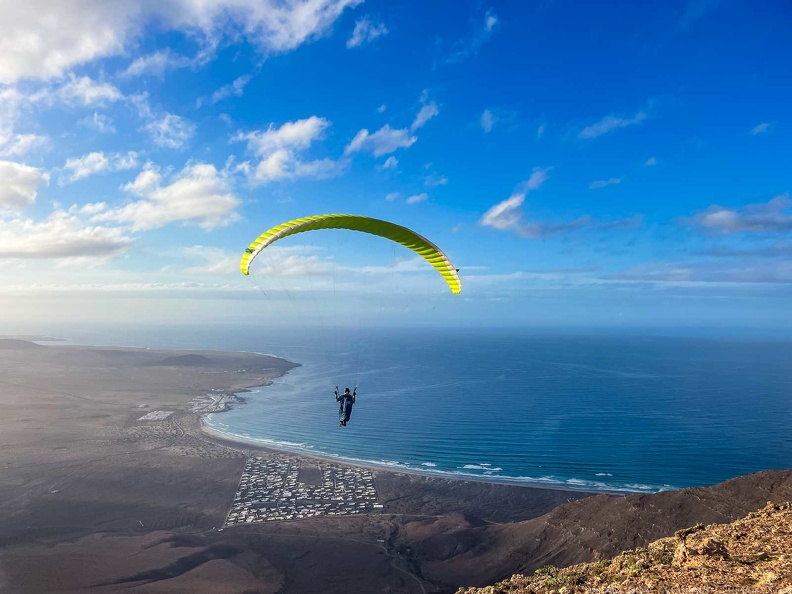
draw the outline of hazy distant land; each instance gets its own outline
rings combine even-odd
[[[66,340],[62,338],[52,337],[45,335],[4,335],[0,334],[0,340],[20,340],[38,342],[66,342]]]
[[[447,592],[461,585],[482,585],[547,563],[568,564],[611,555],[698,522],[730,521],[760,507],[767,501],[792,500],[792,471],[766,472],[734,480],[715,487],[622,497],[427,477],[364,468],[262,449],[221,439],[201,431],[200,415],[235,403],[235,393],[266,384],[296,365],[283,359],[250,353],[168,351],[126,348],[36,345],[17,337],[0,340],[0,591],[23,592]]]

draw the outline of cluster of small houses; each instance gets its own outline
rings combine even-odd
[[[379,504],[372,473],[368,469],[321,464],[321,485],[314,485],[298,482],[299,466],[296,460],[251,458],[247,463],[225,525],[306,518],[325,515],[344,515],[364,513],[383,506]]]
[[[204,413],[219,412],[227,409],[230,405],[235,404],[237,400],[235,394],[218,393],[213,390],[212,393],[208,393],[203,396],[196,396],[190,403],[190,411],[197,413]]]

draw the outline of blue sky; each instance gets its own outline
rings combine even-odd
[[[298,0],[132,1],[120,5],[94,0],[51,2],[0,0],[0,280],[0,322],[19,332],[28,326],[67,321],[139,321],[243,322],[253,306],[263,322],[295,322],[285,291],[327,304],[334,293],[333,320],[345,322],[367,307],[389,322],[549,326],[650,326],[791,329],[792,263],[792,149],[789,142],[792,40],[788,34],[792,10],[783,0],[758,4],[733,0],[682,0],[674,2],[454,1]],[[325,212],[349,212],[383,218],[411,227],[441,246],[461,270],[463,292],[459,299],[444,292],[443,282],[409,253],[365,239],[327,233],[293,238],[268,255],[252,285],[236,269],[242,251],[259,233],[285,220]]]

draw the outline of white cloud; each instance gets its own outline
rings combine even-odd
[[[422,106],[415,118],[411,126],[411,131],[415,131],[423,126],[431,119],[439,114],[439,109],[434,101],[428,102],[426,90],[424,91],[421,98]]]
[[[766,132],[769,128],[770,124],[768,123],[761,123],[754,127],[751,131],[753,135],[761,134],[762,133]]]
[[[57,258],[105,258],[127,248],[133,242],[121,229],[87,224],[79,217],[79,209],[70,209],[69,211],[57,210],[46,219],[40,222],[25,218],[17,218],[9,220],[0,219],[0,258],[50,259]]]
[[[549,173],[552,167],[543,168],[535,167],[532,172],[531,177],[522,184],[523,192],[532,191],[538,189],[546,182],[549,177]]]
[[[444,176],[429,175],[424,178],[424,182],[426,186],[431,187],[435,187],[445,185],[448,183],[448,179]]]
[[[136,2],[110,3],[87,0],[69,0],[45,3],[4,0],[0,4],[0,11],[3,15],[0,26],[0,83],[10,84],[27,77],[44,79],[58,77],[74,65],[87,62],[96,58],[120,53],[140,8]]]
[[[0,161],[0,211],[5,210],[19,211],[34,203],[40,187],[48,185],[50,174],[41,169],[10,161]]]
[[[151,120],[144,125],[143,129],[149,133],[153,142],[159,146],[176,149],[181,148],[192,138],[197,127],[192,123],[178,115],[167,113],[160,118]]]
[[[348,7],[355,7],[364,0],[316,0],[284,3],[277,0],[224,0],[226,1],[180,4],[182,15],[175,16],[182,21],[203,28],[208,37],[219,35],[218,27],[223,26],[227,27],[229,21],[237,27],[241,27],[246,37],[267,53],[289,51],[309,40],[323,35],[343,11]]]
[[[217,103],[228,97],[235,96],[241,96],[244,92],[245,87],[253,77],[250,75],[244,75],[237,78],[231,83],[220,88],[213,93],[211,97],[211,103]]]
[[[459,63],[471,56],[477,54],[482,45],[490,39],[498,22],[497,16],[490,10],[485,13],[483,20],[476,24],[476,28],[468,38],[457,41],[454,45],[454,49],[446,61],[450,63]]]
[[[112,118],[104,114],[94,112],[93,115],[82,119],[79,123],[89,128],[91,128],[101,133],[115,133],[116,130],[114,126]]]
[[[523,237],[531,239],[541,239],[554,235],[589,228],[602,230],[632,228],[638,226],[643,219],[639,216],[623,219],[608,221],[597,220],[590,216],[586,215],[568,222],[552,223],[532,221],[524,222],[522,207],[528,191],[538,188],[543,177],[542,172],[547,170],[535,170],[536,178],[533,183],[529,178],[512,196],[490,208],[480,219],[479,224],[483,226],[488,226],[499,230],[512,231]]]
[[[386,160],[381,167],[381,169],[396,169],[398,166],[398,161],[396,157],[395,156],[391,156],[386,159]]]
[[[193,163],[188,165],[167,185],[162,185],[162,178],[153,166],[148,164],[132,184],[128,184],[123,188],[143,198],[125,206],[97,214],[93,221],[111,221],[131,224],[134,230],[145,230],[159,228],[171,223],[196,225],[207,230],[228,225],[239,218],[235,211],[241,201],[231,191],[228,180],[212,165],[203,163]]]
[[[107,83],[98,83],[86,76],[78,77],[71,75],[69,81],[57,89],[56,94],[59,99],[70,105],[94,106],[116,101],[123,99],[123,95],[118,88],[111,84]]]
[[[212,48],[227,34],[232,37],[241,34],[265,53],[290,51],[307,41],[325,34],[345,8],[357,6],[363,0],[317,0],[282,2],[278,0],[218,0],[211,2],[192,2],[178,0],[107,2],[103,0],[61,0],[57,2],[21,2],[17,0],[0,0],[0,57],[0,83],[11,84],[23,78],[51,79],[61,76],[75,66],[99,59],[123,54],[141,35],[149,22],[154,21],[163,29],[189,32],[205,46]],[[147,65],[142,63],[133,69],[132,74],[154,67],[161,58],[156,58]]]
[[[271,124],[267,130],[244,133],[238,132],[231,141],[246,141],[249,150],[261,159],[252,172],[250,181],[257,184],[300,177],[326,178],[340,174],[348,163],[344,160],[338,161],[327,159],[304,161],[299,158],[298,153],[308,150],[314,141],[323,138],[325,130],[330,126],[330,122],[324,118],[313,116],[305,119],[286,123],[278,128]]]
[[[742,208],[734,209],[729,209],[714,205],[704,212],[696,215],[687,220],[688,223],[698,225],[707,230],[727,234],[743,232],[764,233],[783,233],[792,231],[792,201],[788,193],[774,197],[766,203],[750,204]]]
[[[191,59],[171,53],[170,49],[165,49],[136,58],[127,68],[121,76],[127,77],[150,76],[163,76],[168,70],[188,67],[195,63]]]
[[[480,118],[480,124],[484,132],[488,133],[492,130],[497,118],[490,109],[485,109]]]
[[[249,150],[260,156],[267,156],[276,150],[285,148],[295,150],[307,149],[314,141],[322,138],[330,123],[327,119],[315,116],[304,119],[284,123],[281,127],[277,128],[271,123],[267,130],[247,133],[238,133],[232,140],[237,141],[247,140]]]
[[[93,152],[78,158],[68,158],[62,169],[68,173],[62,177],[60,181],[60,185],[64,185],[90,176],[99,173],[107,171],[117,171],[130,169],[136,167],[138,163],[137,157],[137,153],[132,150],[125,154],[117,153],[105,155],[103,152]]]
[[[391,192],[386,195],[385,198],[386,201],[391,202],[396,200],[402,195],[398,192]]]
[[[0,131],[0,157],[13,156],[22,156],[35,150],[41,150],[47,147],[50,141],[49,137],[45,135],[27,134],[13,134],[5,135]]]
[[[365,43],[369,43],[388,33],[388,30],[383,23],[375,23],[367,17],[359,21],[357,21],[351,37],[347,40],[346,44],[347,48],[352,48],[357,47]]]
[[[142,92],[129,96],[128,99],[137,111],[140,118],[143,119],[152,119],[154,116],[153,111],[150,106],[148,101],[149,97],[149,92]]]
[[[598,180],[593,182],[589,185],[589,189],[599,189],[607,187],[607,186],[620,184],[624,178],[610,178],[606,180]]]
[[[383,113],[385,112],[387,108],[385,104],[381,104],[377,109],[377,110],[379,113]]]
[[[639,124],[648,118],[647,114],[642,111],[638,111],[634,116],[628,117],[609,115],[601,120],[582,129],[578,136],[580,139],[590,139],[595,138],[621,128]]]
[[[376,132],[372,134],[366,129],[361,129],[345,149],[346,155],[362,151],[369,151],[375,156],[380,156],[394,152],[400,148],[408,148],[417,141],[417,137],[411,134],[410,130],[404,129],[392,129],[388,123]]]
[[[541,138],[544,135],[545,131],[545,126],[544,124],[540,124],[537,128],[536,135],[537,140]]]
[[[137,176],[134,181],[122,186],[122,190],[141,196],[144,196],[160,186],[162,178],[158,170],[154,164],[149,161],[144,165],[143,169]]]
[[[422,193],[415,195],[409,196],[406,200],[406,204],[415,204],[423,202],[428,199],[428,193]]]
[[[645,166],[655,166],[658,162],[656,158],[654,157],[649,157],[644,163]]]
[[[439,110],[436,104],[428,101],[428,92],[424,90],[420,99],[422,106],[416,115],[409,129],[401,128],[393,128],[387,123],[374,133],[370,133],[368,129],[361,129],[345,148],[344,154],[349,155],[363,151],[372,153],[376,157],[392,153],[401,148],[409,148],[417,141],[417,137],[413,133],[424,125],[432,118],[439,114]]]
[[[529,179],[522,183],[511,197],[491,207],[480,219],[479,224],[501,230],[511,230],[525,236],[534,238],[541,237],[541,229],[536,223],[528,224],[522,224],[522,205],[528,192],[539,189],[548,179],[550,168],[543,168],[535,167]]]

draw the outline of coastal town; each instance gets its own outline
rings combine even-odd
[[[325,462],[315,462],[308,466],[302,465],[298,459],[290,457],[266,458],[254,457],[247,460],[240,482],[225,524],[231,526],[238,524],[297,519],[328,515],[342,515],[359,514],[383,508],[379,503],[372,472],[364,468],[341,466]]]

